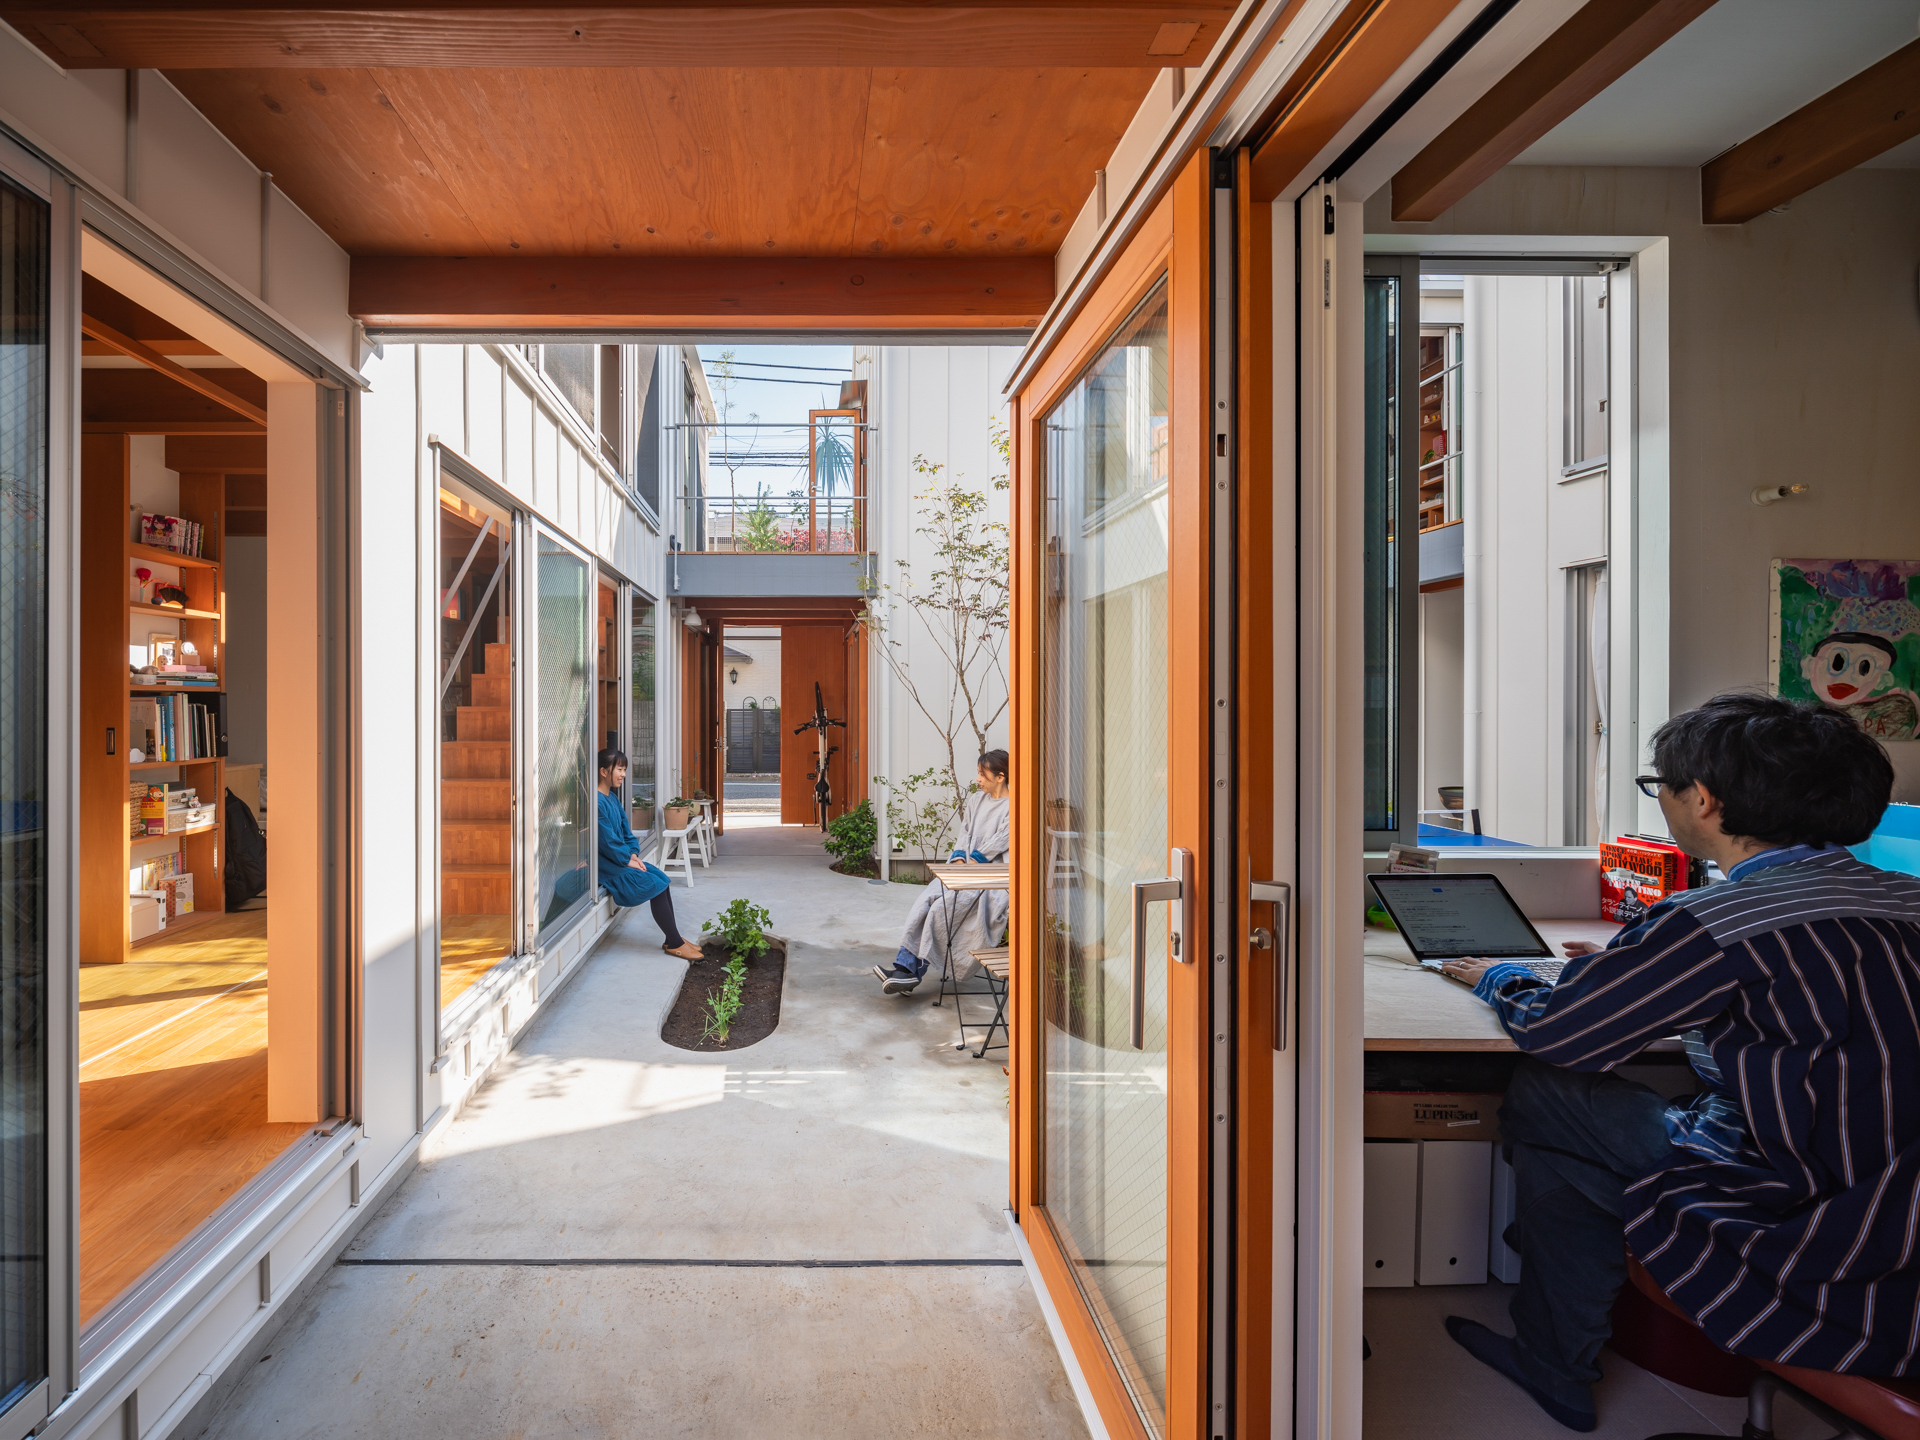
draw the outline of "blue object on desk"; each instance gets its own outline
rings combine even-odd
[[[1487,835],[1476,835],[1448,828],[1429,825],[1423,822],[1417,826],[1418,845],[1425,847],[1530,848],[1519,842],[1514,842]]]
[[[1886,809],[1879,826],[1864,843],[1849,848],[1855,857],[1865,863],[1882,869],[1920,875],[1920,805],[1892,804]]]

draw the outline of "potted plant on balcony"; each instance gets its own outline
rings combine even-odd
[[[693,801],[684,797],[675,797],[665,802],[665,829],[675,831],[684,830],[689,827],[697,807]]]

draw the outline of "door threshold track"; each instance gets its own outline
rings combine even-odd
[[[926,1268],[1020,1268],[1024,1262],[1017,1258],[803,1259],[721,1259],[633,1257],[529,1258],[436,1257],[396,1258],[342,1257],[335,1263],[340,1266],[378,1267],[591,1268],[783,1268],[806,1269]]]

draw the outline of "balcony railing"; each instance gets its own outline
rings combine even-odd
[[[806,424],[716,423],[700,425],[706,442],[704,470],[693,467],[680,501],[680,545],[686,553],[774,554],[855,554],[867,551],[866,431],[857,410],[812,411]]]

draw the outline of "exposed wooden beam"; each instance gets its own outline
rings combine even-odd
[[[143,434],[209,436],[265,436],[265,426],[253,421],[140,419],[112,420],[85,420],[82,427],[84,434]]]
[[[464,67],[671,66],[1155,67],[1181,57],[1197,65],[1234,13],[1232,5],[1194,0],[1055,1],[1030,7],[1008,0],[925,6],[901,0],[614,8],[579,4],[489,3],[432,4],[414,0],[371,8],[290,4],[255,9],[224,0],[184,6],[177,0],[80,0],[76,3],[7,7],[0,16],[69,68]]]
[[[1397,221],[1432,221],[1711,7],[1713,0],[1591,0],[1410,161],[1392,179],[1392,216]]]
[[[183,387],[169,377],[143,367],[138,369],[82,370],[81,403],[83,424],[106,427],[100,433],[208,433],[197,428],[205,422],[224,427],[240,424],[259,434],[263,428],[251,421],[238,421],[229,407]],[[235,392],[258,408],[265,404],[267,385],[248,370],[223,372],[233,383]]]
[[[83,314],[81,328],[84,335],[142,363],[179,384],[263,426],[267,420],[266,411],[206,377],[205,372],[191,370],[179,365],[143,342],[124,335],[94,317]]]
[[[1702,168],[1702,217],[1706,224],[1741,224],[1920,134],[1920,41],[1914,41],[1805,105],[1782,120],[1715,158]]]
[[[148,338],[141,341],[157,354],[170,357],[185,355],[196,356],[211,356],[218,353],[212,347],[194,339]],[[104,356],[122,353],[113,347],[94,340],[82,340],[82,356]],[[120,329],[125,333],[125,327],[121,325]]]
[[[1053,262],[1049,257],[991,260],[700,259],[486,258],[355,257],[351,265],[349,312],[369,328],[406,329],[793,329],[1027,329],[1035,324],[1053,299]]]
[[[1353,0],[1294,72],[1294,76],[1277,101],[1274,120],[1255,148],[1251,173],[1255,201],[1273,201],[1333,140],[1365,103],[1376,93],[1457,6],[1452,0]]]
[[[267,467],[267,445],[265,437],[207,436],[176,436],[168,436],[165,449],[167,468],[180,472],[192,471],[239,475],[265,475]]]

